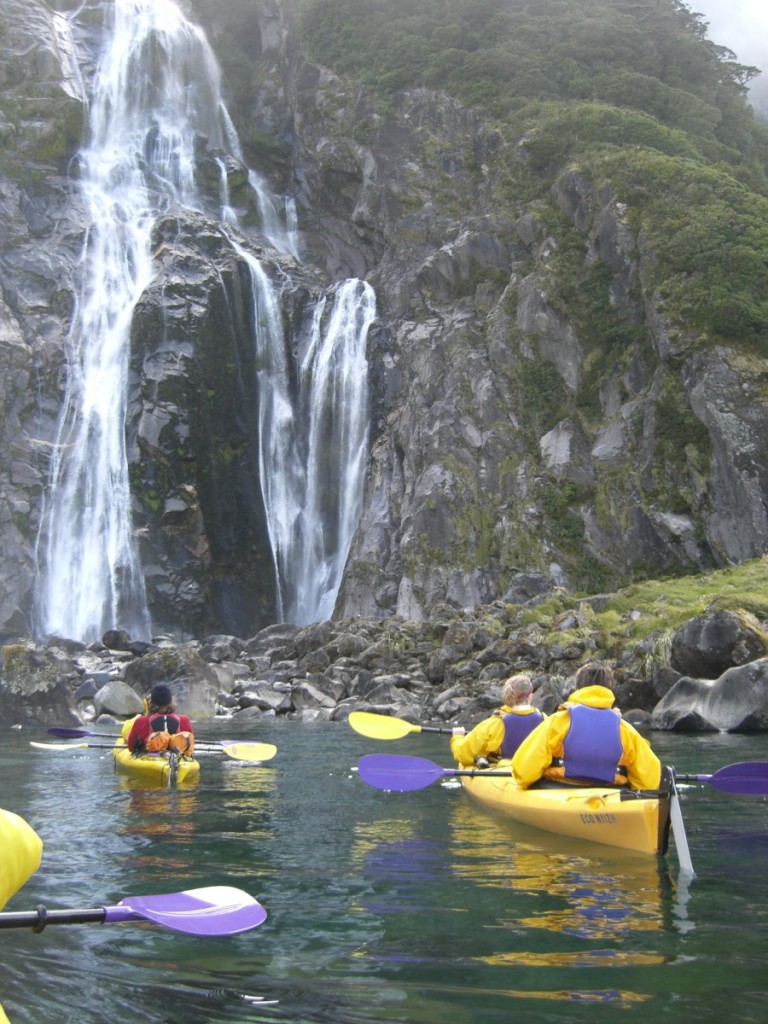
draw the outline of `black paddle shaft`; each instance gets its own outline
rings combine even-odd
[[[48,910],[42,905],[38,905],[34,911],[8,912],[0,913],[0,929],[21,928],[31,928],[35,933],[39,933],[49,924],[67,924],[104,923],[106,916],[106,908],[57,910]]]

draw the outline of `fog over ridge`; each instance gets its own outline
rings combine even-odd
[[[691,0],[688,5],[692,11],[701,14],[709,25],[708,37],[716,43],[727,47],[733,51],[740,63],[759,67],[763,73],[751,83],[749,92],[751,101],[764,120],[768,118],[768,3],[764,0]]]

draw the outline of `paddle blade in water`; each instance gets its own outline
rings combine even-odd
[[[444,769],[435,763],[423,758],[380,754],[362,756],[358,763],[361,778],[369,785],[379,789],[403,792],[424,789],[444,775],[454,774],[452,770]]]
[[[413,732],[421,731],[419,725],[414,725],[404,720],[374,713],[364,712],[351,712],[348,720],[351,727],[357,732],[369,738],[386,740],[399,739]]]
[[[710,775],[703,774],[677,775],[677,782],[702,782],[726,793],[748,795],[768,795],[768,762],[753,761],[730,764]]]
[[[236,760],[259,762],[271,760],[277,752],[277,747],[273,744],[249,742],[238,742],[230,743],[221,743],[221,750],[228,756]],[[203,749],[211,749],[210,745],[203,745]]]
[[[111,922],[141,918],[187,934],[212,936],[237,934],[258,927],[266,920],[267,912],[253,897],[239,889],[227,886],[213,886],[164,895],[127,897],[116,906],[105,908],[105,922]]]
[[[768,779],[768,762],[762,761],[746,761],[732,764],[720,769],[713,774],[710,779],[721,780],[730,777],[738,777],[761,778]]]
[[[29,927],[39,933],[48,925],[133,922],[149,921],[182,933],[206,936],[220,936],[236,934],[256,928],[266,920],[267,914],[263,907],[249,894],[229,886],[214,886],[168,894],[124,898],[119,904],[88,909],[49,910],[41,905],[31,912],[0,912],[0,929]]]
[[[81,749],[86,749],[92,745],[86,742],[82,743],[54,744],[32,741],[28,744],[33,748],[45,750],[71,751]]]

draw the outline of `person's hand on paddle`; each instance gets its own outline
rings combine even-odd
[[[465,727],[461,726],[457,726],[452,728],[452,736],[463,736],[467,733]]]

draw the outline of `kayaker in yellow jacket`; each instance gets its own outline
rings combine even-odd
[[[577,671],[575,690],[558,710],[532,732],[520,746],[512,761],[514,777],[520,786],[527,788],[542,778],[576,783],[587,781],[629,786],[638,789],[659,789],[662,765],[648,742],[613,706],[615,698],[610,686],[614,683],[611,667],[598,662],[589,662]]]
[[[517,674],[506,680],[502,692],[503,706],[488,718],[482,721],[468,734],[463,727],[454,727],[450,743],[452,755],[462,767],[475,765],[479,759],[495,760],[511,758],[525,737],[544,721],[545,715],[530,704],[533,688],[529,677],[524,674]]]

